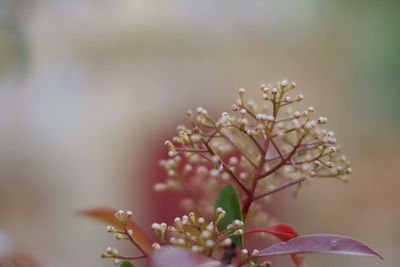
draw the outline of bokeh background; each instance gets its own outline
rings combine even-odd
[[[400,156],[400,88],[398,79],[400,67],[400,1],[303,0],[266,1],[204,0],[199,1],[75,0],[0,0],[0,258],[17,252],[31,255],[50,267],[89,266],[112,266],[111,262],[101,260],[98,256],[107,245],[115,243],[102,225],[73,214],[78,209],[104,205],[133,210],[139,221],[150,220],[145,215],[151,207],[146,200],[151,199],[150,190],[144,183],[150,170],[158,169],[158,157],[164,153],[163,140],[174,131],[177,122],[184,122],[186,109],[202,105],[219,114],[229,108],[239,87],[245,87],[255,95],[259,84],[285,78],[296,81],[305,97],[305,103],[312,104],[318,113],[329,118],[329,128],[334,129],[342,146],[353,163],[354,174],[350,185],[334,181],[317,181],[305,187],[296,200],[283,193],[280,198],[280,220],[295,224],[301,233],[329,233],[351,235],[371,245],[383,255],[386,260],[347,257],[314,255],[307,257],[309,266],[400,267],[400,178],[399,174]]]

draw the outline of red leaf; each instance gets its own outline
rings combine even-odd
[[[294,238],[298,236],[297,232],[295,231],[293,227],[287,224],[277,224],[266,228],[266,231],[271,234],[274,235],[283,241],[286,241],[290,239]]]
[[[278,243],[261,250],[259,254],[255,257],[260,257],[291,254],[302,253],[328,253],[361,256],[374,256],[383,259],[379,254],[369,247],[357,240],[348,237],[324,234],[317,234],[313,235],[307,235],[294,238],[287,241]]]
[[[303,261],[303,257],[301,255],[297,254],[292,254],[291,256],[292,260],[297,267],[305,267],[305,265]]]
[[[244,234],[263,233],[261,232],[266,233],[273,235],[283,241],[285,241],[289,240],[298,236],[298,234],[294,229],[293,227],[287,224],[278,224],[267,227],[254,228],[249,230]],[[304,267],[303,259],[300,255],[294,254],[291,255],[291,256],[294,263],[297,267]]]
[[[161,249],[155,250],[153,254],[150,259],[148,267],[224,267],[220,262],[216,261],[197,253],[194,253],[188,250],[180,248],[174,247],[162,247]]]
[[[295,231],[293,227],[287,224],[278,224],[271,226],[267,227],[263,227],[253,228],[247,231],[246,231],[245,235],[247,235],[257,233],[267,233],[275,236],[281,240],[284,241],[294,238],[298,236],[297,232]]]
[[[92,218],[96,219],[105,223],[113,226],[118,229],[122,227],[119,222],[114,215],[117,211],[113,209],[109,208],[100,207],[98,208],[94,208],[80,211],[79,214]],[[146,253],[150,253],[152,250],[152,244],[140,227],[131,220],[129,220],[127,224],[128,229],[132,229],[134,234],[133,233],[133,238],[137,243]]]

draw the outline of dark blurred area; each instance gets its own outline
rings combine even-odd
[[[139,222],[148,222],[154,215],[150,181],[162,179],[162,172],[157,171],[159,158],[167,152],[162,143],[178,124],[184,123],[186,110],[201,105],[219,114],[228,109],[235,99],[238,87],[246,87],[251,95],[258,96],[260,82],[272,82],[285,78],[296,81],[307,105],[314,105],[317,114],[329,117],[328,127],[334,130],[353,165],[354,174],[349,185],[334,181],[317,181],[304,187],[296,199],[283,192],[276,201],[282,207],[277,219],[294,224],[301,233],[328,233],[350,235],[371,245],[386,258],[382,263],[373,259],[314,255],[307,256],[308,266],[340,266],[400,266],[400,220],[399,203],[400,95],[399,77],[400,63],[400,1],[294,1],[182,1],[30,0],[0,0],[0,258],[10,261],[20,253],[34,258],[30,266],[40,263],[51,267],[84,266],[109,266],[113,264],[98,258],[104,248],[115,243],[102,225],[73,214],[76,210],[96,206],[106,206],[133,210]]]

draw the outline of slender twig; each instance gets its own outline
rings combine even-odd
[[[124,224],[124,229],[128,238],[130,241],[130,242],[134,244],[143,255],[145,257],[149,256],[148,255],[140,245],[135,241],[130,233],[128,228],[127,227],[127,223]]]
[[[255,201],[270,195],[287,188],[296,184],[298,184],[302,182],[306,179],[305,177],[301,177],[301,178],[295,180],[291,182],[286,183],[274,189],[256,196],[253,197],[253,201]]]
[[[298,161],[291,160],[289,164],[288,162],[284,164],[287,165],[300,165],[302,164],[314,162],[314,161],[319,159],[322,156],[320,155],[317,156],[313,158],[308,160]]]
[[[303,145],[300,145],[298,149],[297,148],[297,152],[300,152],[309,150],[314,149],[318,147],[318,145],[313,147],[309,147]],[[273,156],[272,156],[268,158],[266,158],[266,162],[272,161],[281,158],[281,156],[279,155],[275,155]],[[283,157],[285,157],[291,153],[292,152],[288,152],[286,153],[282,153]]]
[[[284,157],[281,152],[277,145],[273,139],[274,138],[269,137],[271,136],[267,134],[270,139],[271,142],[274,147],[274,148],[278,154],[281,159],[282,159],[283,161]]]
[[[227,172],[233,179],[238,185],[247,195],[250,193],[248,189],[246,187],[234,173],[234,172],[223,163],[221,159],[222,166],[225,172]],[[212,156],[216,154],[207,142],[203,140],[203,144],[204,144],[208,151]]]
[[[130,257],[122,256],[121,255],[113,257],[115,258],[123,260],[130,260],[143,259],[148,257],[145,255],[136,256]]]
[[[261,179],[266,177],[278,170],[287,163],[288,160],[295,154],[297,150],[300,146],[301,145],[301,141],[304,139],[305,135],[303,135],[299,140],[297,144],[292,150],[285,158],[272,168],[266,172],[259,175],[258,179]]]
[[[257,119],[256,115],[243,104],[244,105],[240,105],[239,107],[246,110],[247,113],[256,120],[257,120]]]
[[[220,135],[224,137],[225,137],[225,138],[233,147],[239,151],[240,151],[240,148],[227,136],[219,130],[217,130]],[[242,156],[255,168],[258,166],[243,152],[242,151]]]
[[[254,137],[254,136],[247,134],[246,131],[245,131],[236,125],[231,125],[228,127],[232,127],[238,130],[244,134],[244,135],[249,137],[257,147],[259,150],[262,155],[265,152],[261,145],[260,144]]]
[[[203,152],[207,152],[207,150],[205,149],[188,148],[186,147],[178,147],[177,146],[176,151],[181,152],[192,152],[194,153],[199,152],[197,153]]]

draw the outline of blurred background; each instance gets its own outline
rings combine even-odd
[[[318,1],[314,0],[254,1],[228,1],[204,0],[200,1],[72,0],[0,0],[0,257],[11,257],[17,253],[34,257],[49,267],[90,266],[112,266],[111,262],[100,260],[99,255],[107,245],[115,243],[102,225],[74,214],[79,209],[102,205],[133,210],[139,221],[148,221],[148,208],[142,199],[152,199],[150,187],[144,181],[164,177],[148,177],[149,170],[158,169],[158,158],[165,153],[164,140],[173,133],[177,123],[185,122],[185,110],[201,105],[219,114],[227,109],[236,98],[237,88],[244,87],[254,95],[259,93],[258,84],[286,78],[297,82],[299,89],[306,97],[304,102],[315,107],[317,113],[329,118],[329,128],[335,130],[340,143],[353,164],[354,173],[350,185],[334,181],[317,181],[304,188],[295,200],[286,192],[281,194],[281,220],[296,225],[300,233],[328,233],[349,235],[368,243],[381,253],[385,260],[339,256],[307,256],[308,266],[372,266],[400,266],[400,183],[398,171],[400,160],[400,88],[398,80],[400,67],[400,1]]]

